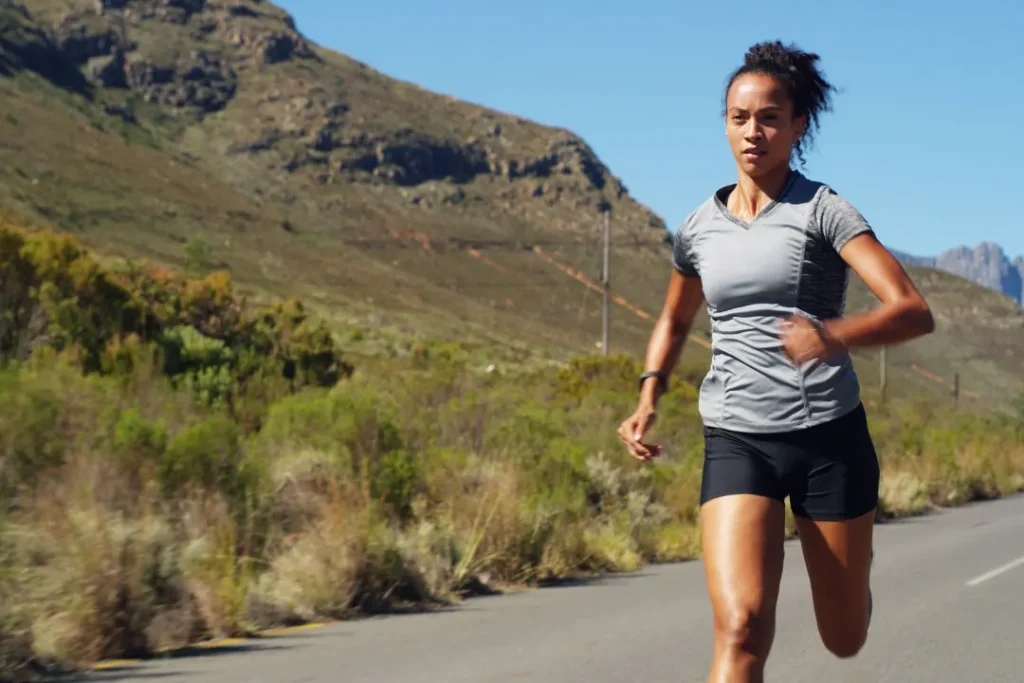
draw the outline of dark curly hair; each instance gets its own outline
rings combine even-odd
[[[785,45],[779,41],[766,41],[754,45],[748,49],[742,66],[736,69],[729,79],[725,91],[725,98],[734,82],[739,76],[752,73],[768,75],[776,79],[785,89],[792,104],[795,116],[807,116],[807,126],[804,134],[797,142],[794,150],[801,165],[805,163],[803,155],[805,145],[812,146],[815,129],[819,127],[819,114],[832,110],[830,94],[837,89],[826,80],[816,65],[820,58],[818,54],[801,51],[795,44]],[[723,116],[725,104],[723,97]]]

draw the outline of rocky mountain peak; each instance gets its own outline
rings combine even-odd
[[[236,93],[239,72],[253,66],[274,64],[293,59],[315,59],[311,45],[298,33],[290,15],[270,3],[259,0],[70,0],[61,2],[41,1],[28,3],[35,15],[50,26],[50,35],[66,60],[78,67],[95,86],[138,92],[144,101],[172,107],[192,109],[201,115],[223,109]]]
[[[962,245],[945,251],[934,257],[918,257],[900,253],[898,257],[905,263],[936,268],[955,274],[1011,297],[1020,304],[1024,305],[1024,255],[1011,259],[1000,245],[991,241],[983,241],[972,247]]]

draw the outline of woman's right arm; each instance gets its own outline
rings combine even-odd
[[[674,369],[688,337],[695,317],[704,300],[702,282],[699,277],[685,276],[676,270],[672,270],[665,302],[648,343],[644,367],[645,372],[660,372],[666,383]],[[655,377],[648,377],[641,386],[637,410],[621,424],[617,434],[634,458],[645,462],[660,454],[661,447],[642,442],[643,436],[653,423],[656,405],[662,391],[661,382]]]

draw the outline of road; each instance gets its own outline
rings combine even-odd
[[[636,573],[572,585],[470,600],[454,608],[436,613],[371,618],[209,650],[201,655],[147,662],[92,673],[78,680],[177,683],[297,683],[336,682],[415,683],[694,682],[705,682],[711,644],[710,611],[700,562],[650,567]],[[1019,496],[878,526],[873,581],[875,612],[870,640],[857,658],[839,661],[823,650],[815,630],[807,578],[797,541],[789,541],[778,616],[778,632],[767,673],[767,681],[857,683],[1004,683],[1024,680],[1024,497]]]

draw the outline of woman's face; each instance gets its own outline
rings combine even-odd
[[[788,168],[792,148],[804,132],[806,124],[806,117],[794,117],[792,104],[783,86],[774,78],[765,74],[749,73],[737,77],[728,91],[726,105],[726,132],[732,152],[741,171],[751,177],[758,177],[784,166]]]

